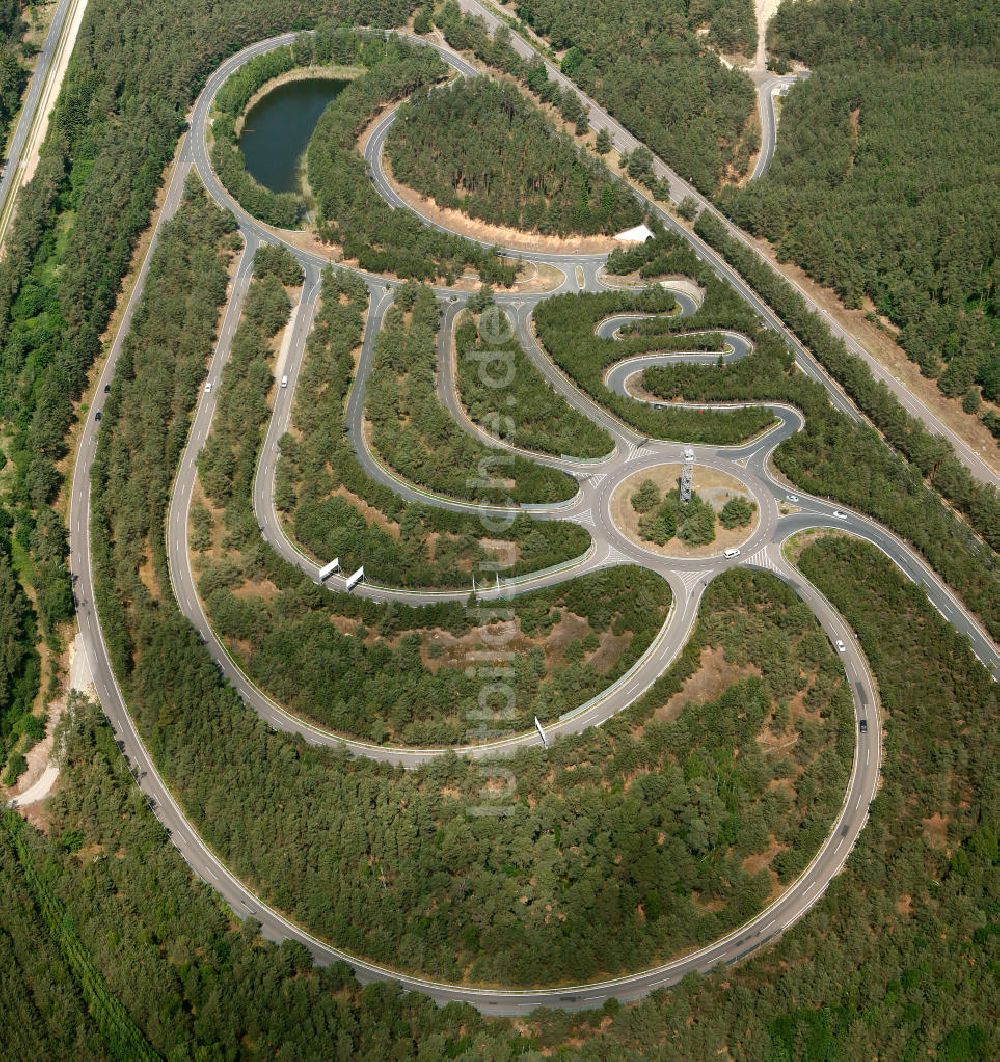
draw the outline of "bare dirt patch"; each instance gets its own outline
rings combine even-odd
[[[797,564],[801,555],[807,547],[820,540],[832,537],[846,538],[851,537],[844,532],[831,529],[817,529],[798,533],[788,540],[783,547],[783,552],[787,559]],[[787,509],[792,512],[800,511],[795,507],[789,505]]]
[[[601,634],[599,647],[586,659],[586,663],[602,674],[609,673],[624,653],[632,638],[631,634],[616,635],[609,630]]]
[[[923,835],[928,846],[935,850],[946,851],[948,847],[948,832],[951,818],[936,811],[932,816],[923,820]]]
[[[45,703],[45,685],[43,681],[40,686],[34,714],[40,714],[44,708],[46,724],[44,737],[23,754],[28,767],[11,787],[0,786],[0,803],[25,794],[41,780],[53,756],[55,730],[67,707],[68,701],[68,690],[63,686],[59,696]],[[60,656],[49,663],[62,675],[72,674],[74,656],[80,651],[79,639],[74,639]],[[44,641],[39,643],[39,651],[49,651]],[[43,666],[41,675],[44,681],[47,674],[47,668]]]
[[[763,70],[766,65],[766,36],[767,26],[777,10],[781,0],[755,0],[754,5],[756,17],[758,36],[758,42],[755,65],[759,69]]]
[[[138,573],[141,581],[146,588],[153,600],[160,600],[160,588],[154,570],[151,554],[147,551],[143,562]]]
[[[717,523],[715,541],[705,546],[689,547],[681,540],[675,537],[661,547],[641,537],[637,526],[643,515],[635,511],[631,504],[631,497],[645,479],[652,479],[663,495],[676,487],[681,474],[681,464],[663,464],[636,472],[621,482],[613,493],[610,504],[611,516],[619,530],[631,540],[645,549],[662,556],[693,558],[719,555],[723,550],[739,546],[749,538],[759,524],[759,508],[754,514],[749,526],[728,530]],[[693,489],[718,512],[727,501],[734,497],[743,497],[753,501],[753,494],[747,486],[735,477],[706,466],[694,465]]]
[[[209,500],[202,487],[200,477],[196,473],[193,486],[191,504],[188,514],[188,529],[189,543],[194,534],[192,515],[196,506],[200,505],[209,511],[211,518],[211,543],[208,550],[200,552],[190,548],[189,552],[196,570],[200,569],[202,559],[218,562],[224,558],[227,553],[222,544],[225,535],[224,510],[216,506]]]
[[[502,566],[499,570],[505,567],[513,567],[519,562],[521,555],[520,545],[514,541],[485,537],[478,540],[482,548],[495,556],[495,563]]]
[[[798,285],[841,326],[852,334],[857,341],[909,391],[970,446],[981,455],[994,471],[1000,471],[1000,449],[987,428],[976,416],[964,413],[960,398],[948,398],[941,393],[934,379],[924,376],[884,326],[869,319],[864,308],[848,309],[831,290],[814,281],[798,266],[790,262],[779,262],[774,247],[765,239],[747,238],[781,274]]]
[[[764,850],[747,856],[742,862],[742,868],[749,874],[755,876],[763,870],[767,870],[770,880],[770,888],[766,903],[771,903],[784,889],[772,867],[773,861],[780,852],[786,850],[787,846],[777,841],[772,834],[769,839],[768,847]]]
[[[848,174],[854,167],[859,144],[860,132],[860,107],[856,107],[850,112],[851,144],[849,158],[847,168]]]
[[[466,667],[470,652],[482,650],[484,646],[494,648],[501,643],[503,653],[518,654],[525,653],[534,648],[542,648],[545,653],[547,670],[562,664],[566,647],[589,634],[591,629],[587,619],[560,609],[560,617],[550,630],[529,636],[524,633],[517,618],[483,627],[477,627],[461,636],[439,629],[423,632],[424,638],[421,648],[421,658],[427,670],[436,671],[442,668]],[[432,645],[437,647],[432,656],[430,650]],[[626,645],[632,635],[626,635]],[[604,647],[599,645],[595,655]]]
[[[624,275],[615,275],[602,270],[599,276],[602,283],[608,288],[631,290],[642,290],[651,286],[651,280],[641,277],[637,271]]]
[[[710,900],[703,900],[698,892],[694,891],[690,895],[691,902],[695,908],[702,912],[709,913],[717,913],[726,909],[726,901],[720,899]]]
[[[564,283],[566,277],[562,270],[548,263],[529,261],[524,261],[515,283],[511,288],[506,290],[517,292],[521,291],[525,292],[542,293],[554,290]]]
[[[399,525],[389,520],[385,513],[371,505],[361,497],[349,491],[347,487],[342,484],[332,493],[344,499],[361,514],[369,525],[376,525],[397,541],[400,537]]]
[[[262,580],[246,580],[231,591],[235,598],[246,598],[261,599],[269,602],[281,593],[279,587],[268,579]]]
[[[701,650],[698,668],[688,678],[681,689],[652,714],[656,721],[667,721],[677,718],[688,703],[706,703],[714,700],[735,683],[750,676],[760,676],[760,669],[751,665],[739,665],[726,661],[723,648],[719,646],[706,647]]]

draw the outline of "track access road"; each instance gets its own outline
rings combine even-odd
[[[692,199],[700,212],[706,210],[722,224],[728,235],[740,241],[770,269],[797,290],[809,309],[821,317],[836,337],[842,339],[850,352],[865,361],[874,376],[894,394],[908,412],[922,421],[928,430],[945,438],[954,448],[959,459],[977,479],[1000,487],[1000,475],[990,462],[970,446],[886,368],[803,287],[783,274],[761,251],[747,234],[722,213],[692,185],[669,167],[654,153],[654,175],[669,184],[671,202],[679,203],[686,198]],[[589,125],[596,131],[604,129],[611,135],[614,149],[628,153],[643,145],[628,130],[563,74],[560,69],[517,33],[512,31],[511,44],[524,59],[540,58],[544,62],[549,76],[563,88],[570,88],[577,93],[588,112]],[[707,244],[642,194],[663,222],[690,242],[702,258],[716,267],[722,260]],[[480,17],[493,32],[506,25],[490,7],[478,0],[458,0],[460,8],[468,14]],[[727,267],[730,281],[740,291],[745,285],[735,284],[736,272]],[[777,318],[769,311],[766,319],[773,327]],[[790,338],[788,330],[781,326],[777,329]]]
[[[664,631],[676,635],[690,629],[704,585],[728,564],[745,562],[774,571],[810,603],[828,635],[847,642],[844,661],[858,716],[872,721],[867,734],[859,735],[850,782],[841,813],[812,864],[781,898],[741,929],[683,959],[601,983],[523,990],[441,984],[369,963],[314,938],[260,901],[210,852],[157,772],[131,721],[112,672],[94,607],[89,552],[89,485],[97,431],[92,419],[84,428],[72,490],[71,529],[72,565],[81,625],[102,703],[151,804],[196,872],[220,891],[238,914],[257,916],[272,939],[300,939],[320,962],[349,961],[361,979],[387,978],[439,1000],[467,1000],[486,1013],[518,1014],[540,1005],[579,1009],[596,1006],[607,998],[632,999],[675,982],[687,973],[737,960],[783,931],[814,904],[847,857],[866,819],[868,802],[876,789],[881,751],[877,696],[865,659],[843,621],[786,561],[776,546],[797,530],[820,526],[837,527],[877,541],[911,578],[927,579],[931,596],[952,610],[955,623],[970,622],[973,636],[977,627],[954,597],[897,538],[856,514],[835,515],[831,503],[798,495],[796,512],[783,512],[782,498],[791,490],[777,479],[766,461],[781,432],[795,431],[800,421],[791,410],[784,419],[777,408],[779,428],[741,448],[696,448],[696,463],[735,465],[761,505],[761,524],[737,561],[702,557],[698,562],[658,559],[622,536],[604,514],[612,491],[625,473],[679,459],[681,445],[644,439],[577,390],[541,352],[530,331],[531,298],[512,297],[501,300],[515,317],[518,334],[527,353],[564,398],[610,429],[616,445],[605,470],[586,469],[580,476],[589,504],[573,514],[610,551],[606,563],[632,561],[662,567],[675,592],[675,610]],[[248,246],[234,279],[233,293],[209,372],[213,382],[221,377],[256,241],[275,238],[274,232],[247,220],[235,211]],[[284,363],[291,376],[301,361],[321,257],[292,249],[308,271],[302,306],[297,310]],[[187,450],[181,465],[174,497],[184,497],[185,472],[209,428],[217,387],[200,400]],[[172,575],[179,600],[194,611],[198,598],[185,599],[186,549],[172,509],[168,526]],[[186,169],[198,161],[205,127],[195,123],[169,188],[164,216],[176,207]],[[110,378],[150,261],[148,256],[97,388]],[[582,721],[579,710],[550,730],[552,735],[600,722],[600,711]],[[255,488],[255,508],[267,534],[267,476],[262,460],[263,495]],[[374,299],[384,299],[393,282],[365,275]],[[379,751],[353,750],[387,760],[399,752],[379,746]],[[996,673],[996,653],[988,640],[981,648]],[[365,342],[373,341],[378,313],[371,312]],[[620,691],[620,705],[647,686]],[[251,691],[240,689],[250,707],[259,710]],[[442,750],[404,750],[428,757]],[[278,406],[274,417],[286,416],[290,406]],[[272,724],[287,729],[287,718],[277,717]],[[291,381],[282,402],[292,402]],[[201,632],[213,649],[211,629]],[[613,715],[616,701],[600,708]],[[451,300],[457,293],[441,291],[441,298]],[[378,597],[379,587],[365,589]]]

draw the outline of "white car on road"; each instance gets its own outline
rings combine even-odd
[[[848,514],[838,509],[833,511],[832,516],[833,518],[844,521],[848,520]]]

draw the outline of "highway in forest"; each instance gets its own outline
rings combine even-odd
[[[54,105],[61,82],[60,73],[73,46],[87,0],[59,0],[37,58],[36,65],[27,87],[0,177],[0,246],[2,246],[14,214],[17,196],[24,179],[29,157],[39,146],[48,110]]]
[[[989,462],[946,424],[868,351],[854,336],[801,285],[781,272],[754,243],[750,236],[719,211],[711,201],[654,154],[653,174],[669,185],[671,202],[678,203],[687,198],[693,200],[699,211],[707,211],[723,225],[728,235],[738,240],[758,257],[760,261],[796,290],[809,308],[824,321],[834,336],[842,340],[850,352],[864,361],[877,379],[891,391],[911,415],[921,420],[930,432],[943,436],[954,447],[957,456],[975,478],[1000,487],[1000,475]],[[611,135],[614,148],[620,152],[631,152],[642,145],[631,132],[577,86],[553,63],[517,32],[512,32],[510,42],[522,57],[530,59],[537,56],[543,59],[550,79],[556,80],[562,88],[573,88],[587,108],[589,124],[596,132],[604,128]],[[481,18],[492,31],[507,25],[489,4],[476,0],[458,0],[459,6],[465,13]],[[667,225],[689,240],[708,262],[715,256],[707,244],[650,201],[650,205]]]
[[[996,648],[955,595],[902,540],[869,519],[798,491],[778,477],[769,459],[778,443],[803,425],[799,412],[774,404],[775,428],[739,447],[694,446],[695,465],[723,469],[742,481],[759,505],[759,520],[737,557],[666,558],[625,537],[611,516],[611,498],[618,483],[636,472],[681,460],[682,443],[646,439],[583,393],[554,365],[532,334],[531,315],[542,294],[498,295],[526,354],[559,396],[609,431],[615,447],[601,462],[545,458],[575,475],[580,489],[570,504],[531,507],[534,518],[575,520],[591,534],[593,549],[563,570],[479,590],[483,605],[612,564],[640,563],[669,581],[674,601],[666,623],[645,656],[603,695],[545,726],[546,742],[600,723],[624,709],[646,690],[681,649],[691,631],[705,585],[732,564],[772,571],[811,606],[829,639],[846,643],[842,658],[858,721],[870,724],[864,734],[856,727],[855,755],[842,809],[811,864],[771,906],[722,939],[677,960],[600,983],[527,989],[444,984],[368,962],[310,934],[263,901],[210,850],[161,775],[132,720],[113,671],[96,610],[90,551],[90,489],[100,427],[92,415],[83,426],[71,490],[70,529],[71,568],[79,621],[100,700],[144,794],[192,869],[223,896],[237,915],[257,918],[269,939],[299,939],[319,962],[347,961],[362,981],[387,978],[442,1002],[464,1000],[488,1014],[522,1014],[538,1005],[584,1010],[612,997],[627,1001],[676,983],[687,974],[734,962],[783,932],[815,904],[849,855],[865,823],[878,783],[882,736],[877,690],[867,661],[846,622],[788,560],[780,545],[799,531],[829,527],[874,541],[912,580],[924,586],[932,602],[966,635],[994,675],[1000,674]],[[402,767],[415,768],[447,750],[375,745],[314,727],[273,702],[237,666],[213,632],[199,600],[189,557],[187,526],[198,455],[209,434],[233,338],[251,277],[254,251],[262,243],[283,240],[283,235],[258,223],[237,206],[211,170],[206,145],[212,97],[230,73],[250,57],[277,46],[269,40],[235,55],[209,78],[180,151],[147,255],[98,381],[92,410],[100,411],[104,385],[112,379],[162,226],[177,208],[187,174],[194,167],[214,200],[234,213],[245,241],[206,379],[214,385],[201,393],[174,483],[166,531],[170,574],[177,602],[248,707],[275,728],[298,733],[311,743],[336,747]],[[317,581],[321,562],[302,553],[286,535],[273,504],[279,441],[288,425],[326,259],[285,242],[305,269],[305,284],[287,329],[279,364],[289,386],[274,389],[275,400],[254,484],[254,510],[268,544]],[[349,437],[363,466],[406,498],[414,490],[424,503],[456,504],[403,481],[369,449],[363,435],[364,389],[374,343],[398,286],[393,279],[361,273],[370,290],[370,304],[361,357],[346,415]],[[443,322],[438,352],[442,400],[458,424],[483,439],[482,431],[470,424],[451,382],[450,330],[469,293],[439,288]],[[370,572],[372,581],[355,590],[376,600],[419,602],[468,597],[468,593],[415,592],[377,585],[378,572]],[[474,756],[499,755],[543,740],[535,731],[458,751]],[[803,371],[815,370],[838,406],[850,403],[796,345]],[[585,290],[604,290],[599,262],[586,255],[589,267],[582,273]],[[620,378],[612,370],[607,385],[628,391],[634,370]],[[770,324],[766,309],[745,286],[735,286]],[[559,255],[552,263],[576,281],[577,270]],[[608,320],[598,326],[612,336],[625,321]],[[684,354],[644,355],[650,362],[683,359]],[[342,578],[327,583],[331,593],[344,591]],[[692,303],[678,290],[680,309],[690,312]],[[746,354],[733,335],[734,356]]]

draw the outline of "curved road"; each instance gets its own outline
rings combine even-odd
[[[131,721],[112,672],[95,608],[89,550],[90,478],[98,431],[93,416],[84,425],[70,496],[71,567],[80,623],[101,701],[146,796],[193,869],[221,893],[237,913],[259,918],[269,938],[301,940],[320,963],[346,959],[362,979],[389,978],[441,1001],[464,1000],[491,1014],[517,1014],[539,1005],[578,1009],[596,1006],[611,996],[627,1001],[676,982],[687,974],[739,959],[783,931],[814,904],[845,861],[866,820],[868,804],[877,787],[881,742],[877,694],[868,666],[850,630],[822,596],[787,563],[777,544],[801,529],[832,526],[873,540],[913,579],[923,583],[935,605],[966,633],[996,675],[1000,670],[995,648],[950,590],[896,536],[850,511],[835,517],[833,504],[800,495],[789,512],[786,487],[772,473],[767,458],[781,439],[801,425],[799,414],[776,407],[780,427],[739,448],[695,447],[697,463],[730,470],[750,486],[760,506],[760,521],[738,561],[717,557],[678,561],[657,556],[625,538],[610,519],[610,496],[623,477],[644,468],[680,460],[681,444],[642,439],[579,391],[547,358],[531,334],[530,315],[538,297],[508,295],[501,300],[512,312],[523,347],[560,394],[611,432],[616,448],[602,464],[579,469],[580,493],[570,506],[537,515],[578,520],[594,536],[596,549],[571,571],[635,561],[667,577],[674,594],[673,612],[647,655],[609,691],[546,728],[548,736],[573,732],[611,717],[643,692],[684,644],[706,582],[734,562],[771,569],[812,606],[829,638],[845,640],[844,662],[858,717],[872,721],[866,734],[859,733],[852,772],[841,813],[813,862],[773,905],[727,937],[677,961],[601,983],[534,990],[510,990],[441,984],[367,963],[313,937],[259,900],[209,851],[161,779]],[[97,386],[96,411],[106,382],[110,381],[146,277],[159,226],[176,208],[187,172],[194,163],[213,197],[236,214],[246,242],[207,379],[220,380],[252,269],[252,254],[260,241],[277,237],[235,205],[210,170],[204,139],[211,97],[228,75],[249,57],[276,46],[272,40],[245,50],[213,74],[196,106],[192,133],[182,147],[153,240]],[[248,704],[277,727],[296,730],[317,743],[342,743],[344,738],[307,727],[270,702],[231,666],[200,610],[187,557],[186,526],[197,453],[207,436],[219,387],[201,395],[190,436],[178,470],[168,523],[170,566],[176,597]],[[289,326],[285,364],[290,386],[279,391],[254,488],[254,507],[266,537],[280,551],[290,549],[307,572],[309,562],[288,543],[273,512],[273,476],[278,440],[284,431],[319,287],[323,258],[291,248],[307,270],[302,299]],[[395,749],[353,742],[351,751],[411,767],[441,752],[437,749]],[[364,343],[370,351],[395,283],[365,274],[373,297]],[[541,739],[537,734],[516,735],[502,748],[475,747],[474,756]],[[359,369],[352,416],[359,418],[368,359]],[[599,261],[587,258],[594,268],[583,273],[587,287],[599,287]],[[767,318],[768,311],[745,286],[734,285]],[[378,599],[400,592],[369,585],[363,591]],[[820,371],[835,403],[850,406]],[[532,586],[529,579],[500,595]],[[441,291],[441,297],[449,301],[458,293]],[[366,450],[355,435],[359,456]],[[811,360],[800,351],[807,372]]]
[[[809,308],[823,319],[835,336],[843,340],[851,353],[864,360],[876,378],[885,384],[911,415],[923,421],[928,430],[947,439],[955,449],[957,456],[977,479],[1000,487],[1000,474],[979,454],[897,379],[846,329],[801,286],[783,274],[754,244],[748,235],[723,214],[704,196],[657,157],[654,157],[653,174],[668,183],[671,201],[679,203],[686,198],[694,199],[699,210],[708,210],[724,227],[728,235],[740,241],[770,269],[797,290]],[[588,111],[589,125],[596,131],[606,129],[611,136],[614,149],[629,153],[641,144],[626,128],[583,92],[552,63],[516,32],[511,33],[511,45],[526,59],[542,58],[549,76],[563,88],[570,88],[578,94]],[[665,224],[691,243],[701,258],[710,264],[745,297],[749,289],[715,251],[642,193],[650,207]],[[505,23],[479,0],[458,0],[460,8],[467,13],[482,18],[493,32]],[[768,309],[765,320],[797,345],[786,329]],[[754,308],[760,310],[758,299]]]
[[[802,75],[766,75],[756,87],[761,125],[761,147],[749,179],[753,181],[762,178],[770,167],[776,149],[777,129],[777,120],[775,108],[775,95],[785,96],[791,87]]]

